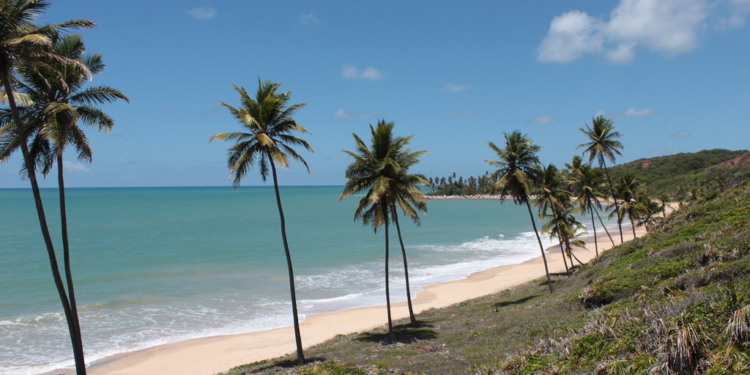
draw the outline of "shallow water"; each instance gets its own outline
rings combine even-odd
[[[247,332],[291,325],[288,280],[273,189],[266,187],[232,188],[212,187],[204,188],[112,188],[67,190],[69,225],[73,270],[88,363],[110,355],[193,338]],[[353,221],[354,209],[360,197],[337,199],[342,187],[282,187],[281,194],[287,221],[287,231],[295,269],[300,311],[302,315],[384,303],[383,257],[384,235]],[[53,282],[30,190],[0,190],[0,288],[0,374],[35,374],[73,365],[67,328]],[[405,218],[400,221],[408,254],[413,294],[425,285],[462,278],[473,272],[500,265],[522,262],[539,254],[525,207],[493,200],[431,200],[420,227]],[[395,301],[406,300],[398,239],[392,229],[391,242],[392,297]],[[44,190],[45,208],[57,249],[61,250],[55,190]]]

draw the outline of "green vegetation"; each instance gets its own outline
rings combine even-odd
[[[255,363],[232,369],[228,374],[524,374],[737,374],[750,372],[750,217],[750,182],[745,182],[734,188],[686,205],[655,226],[649,235],[626,243],[603,254],[597,261],[578,269],[571,278],[555,275],[556,294],[545,293],[546,285],[540,279],[500,293],[465,302],[443,309],[433,309],[420,314],[420,326],[396,325],[397,345],[382,345],[385,333],[382,329],[337,337],[308,351],[315,361],[302,367],[289,366],[286,358]]]
[[[287,106],[292,92],[277,92],[281,84],[267,80],[263,82],[259,79],[259,86],[254,99],[250,97],[247,91],[241,87],[234,86],[240,95],[241,107],[236,108],[221,102],[240,122],[246,132],[230,132],[216,134],[209,139],[236,140],[235,144],[228,149],[228,164],[234,177],[234,183],[237,187],[244,176],[252,167],[257,165],[262,179],[266,181],[270,166],[280,220],[282,238],[287,264],[294,324],[294,328],[298,363],[304,363],[304,357],[299,326],[293,268],[286,232],[285,220],[279,191],[276,167],[276,163],[288,168],[290,157],[304,164],[309,173],[309,165],[291,146],[300,146],[309,151],[313,150],[305,140],[290,134],[294,132],[310,133],[306,129],[297,123],[292,116],[306,104],[294,104]]]
[[[690,153],[683,153],[647,159],[640,159],[613,167],[609,170],[614,181],[621,176],[629,174],[638,176],[638,180],[645,186],[648,193],[654,196],[666,194],[679,201],[693,199],[697,195],[733,186],[738,183],[750,178],[750,168],[739,166],[724,168],[708,168],[740,156],[748,152],[747,150],[732,151],[721,149],[716,149]]]

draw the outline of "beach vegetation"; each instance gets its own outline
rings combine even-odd
[[[347,168],[345,174],[347,181],[339,199],[355,194],[364,193],[355,211],[354,220],[362,220],[363,225],[372,225],[375,233],[380,227],[384,227],[385,241],[385,276],[386,306],[388,321],[388,342],[396,343],[391,314],[390,301],[389,258],[389,226],[392,220],[397,226],[404,264],[407,287],[407,299],[412,324],[418,324],[413,312],[408,281],[408,264],[399,225],[397,207],[408,217],[419,223],[418,211],[426,212],[426,199],[417,185],[429,183],[424,176],[417,174],[410,174],[408,168],[419,162],[419,157],[428,151],[423,150],[413,152],[407,148],[412,136],[402,137],[394,136],[393,131],[395,123],[379,120],[376,127],[370,125],[371,141],[369,146],[357,135],[353,134],[357,151],[343,151],[355,160]]]
[[[0,139],[0,146],[5,152],[3,159],[10,155],[11,149],[20,148],[23,160],[22,176],[28,177],[34,198],[38,218],[56,288],[63,307],[73,350],[76,370],[79,375],[86,374],[86,367],[81,333],[76,310],[72,276],[69,264],[69,254],[66,248],[65,271],[67,290],[60,273],[57,257],[49,230],[37,179],[35,158],[30,152],[28,142],[33,126],[20,109],[19,105],[30,104],[27,98],[22,99],[17,90],[24,84],[15,74],[22,69],[36,69],[57,85],[67,89],[65,66],[75,71],[74,75],[90,77],[92,73],[80,59],[59,55],[49,36],[73,28],[96,26],[93,22],[85,20],[73,20],[39,27],[34,22],[50,7],[50,2],[42,0],[8,0],[0,4],[0,78],[4,91],[3,99],[8,102],[9,112],[4,132],[10,137]],[[16,96],[21,100],[16,104]]]
[[[636,175],[644,188],[650,195],[657,197],[664,195],[670,196],[669,201],[682,201],[690,199],[690,190],[695,196],[704,190],[708,192],[730,188],[742,181],[750,179],[750,169],[741,165],[730,165],[718,166],[748,153],[748,149],[732,151],[723,149],[713,149],[689,153],[681,153],[650,158],[643,158],[609,168],[614,182],[622,175],[629,174]]]
[[[646,235],[604,252],[597,260],[578,269],[571,278],[555,275],[556,294],[547,294],[541,278],[496,294],[462,302],[442,309],[431,309],[420,313],[420,325],[428,333],[416,338],[406,326],[397,330],[399,346],[384,348],[367,338],[385,334],[383,328],[338,337],[308,350],[321,361],[356,367],[351,373],[370,370],[377,363],[379,373],[458,374],[578,374],[589,373],[612,374],[740,374],[750,372],[750,250],[750,183],[745,182],[733,188],[719,193],[711,200],[702,199],[671,214]],[[241,373],[298,374],[273,365],[284,362],[284,358],[266,362],[263,368],[249,366]]]
[[[539,170],[540,163],[537,154],[541,147],[534,144],[530,138],[516,130],[509,134],[504,132],[505,144],[503,148],[499,147],[490,141],[488,145],[500,160],[486,160],[486,162],[498,169],[490,175],[490,179],[495,180],[494,187],[501,197],[510,196],[516,204],[526,204],[536,237],[542,254],[549,290],[553,291],[552,283],[546,256],[531,208],[530,201],[530,196],[533,188],[540,179]]]
[[[257,91],[254,99],[243,87],[233,86],[240,96],[240,107],[235,107],[220,101],[241,124],[243,132],[218,133],[211,137],[210,142],[216,139],[237,142],[228,149],[228,166],[231,170],[230,177],[234,177],[233,184],[237,187],[251,168],[258,168],[262,180],[266,181],[270,173],[273,181],[276,200],[280,221],[282,240],[286,259],[294,325],[297,361],[300,365],[305,362],[300,331],[292,260],[287,239],[285,219],[279,189],[276,163],[283,167],[288,167],[290,158],[302,163],[309,170],[308,162],[293,148],[296,146],[312,152],[312,148],[307,141],[294,135],[295,132],[308,133],[310,132],[295,121],[293,115],[306,104],[289,104],[291,97],[291,91],[279,92],[280,84],[269,80],[261,81],[259,77]]]

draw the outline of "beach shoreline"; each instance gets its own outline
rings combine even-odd
[[[118,354],[97,360],[89,366],[88,373],[92,375],[138,375],[161,374],[207,375],[222,372],[240,365],[282,356],[295,350],[294,335],[291,327],[282,327],[262,331],[194,339],[167,344],[132,352]],[[466,278],[425,286],[412,300],[415,314],[429,309],[445,307],[468,300],[496,293],[544,276],[543,258],[539,256],[517,264],[498,266],[470,274]],[[335,312],[308,315],[301,323],[303,346],[308,347],[322,343],[338,335],[367,331],[386,324],[385,305],[358,307]],[[565,268],[558,248],[545,251],[551,273],[565,272]],[[582,262],[588,262],[596,256],[593,242],[587,242],[587,247],[574,249],[575,254]],[[393,320],[408,318],[407,301],[392,303]],[[597,241],[600,253],[612,247],[610,240],[603,231],[597,231]],[[629,225],[622,228],[626,242],[633,238]],[[60,369],[45,374],[75,374],[71,369]],[[645,228],[636,228],[637,237],[645,234]]]

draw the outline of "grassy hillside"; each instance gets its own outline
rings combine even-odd
[[[716,169],[708,169],[709,167],[745,154],[747,150],[732,151],[721,149],[716,149],[690,153],[683,153],[647,159],[639,159],[635,161],[611,167],[610,172],[613,181],[623,174],[633,174],[645,185],[649,193],[653,196],[667,194],[677,200],[687,200],[692,187],[700,194],[713,189],[717,186],[721,189],[732,186],[738,182],[750,179],[750,168],[742,167],[736,167]]]
[[[673,214],[649,235],[608,251],[596,262],[578,269],[573,277],[554,275],[555,293],[550,295],[542,279],[500,293],[441,309],[430,310],[420,315],[418,327],[407,327],[408,320],[399,322],[398,344],[383,345],[385,330],[339,336],[326,343],[309,349],[306,354],[313,362],[301,368],[290,365],[291,358],[264,361],[231,370],[228,374],[469,374],[645,374],[705,374],[750,373],[750,209],[750,183],[745,182],[732,189],[688,205]]]

